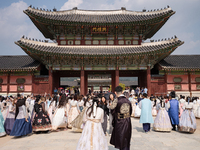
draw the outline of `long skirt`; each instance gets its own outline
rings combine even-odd
[[[25,121],[25,118],[21,118],[23,119],[16,119],[14,123],[13,127],[11,131],[10,136],[21,136],[28,135],[28,134],[32,133],[32,129],[31,122],[30,118],[28,118],[28,122]]]
[[[71,107],[69,111],[68,118],[68,127],[71,128],[72,128],[71,123],[79,114],[77,107]]]
[[[106,134],[107,128],[107,115],[108,114],[104,113],[104,123],[103,121],[102,126],[104,133],[105,134]]]
[[[113,129],[113,125],[112,124],[113,118],[112,113],[109,113],[109,134],[112,134]]]
[[[182,102],[180,105],[180,111],[179,118],[180,118],[183,112],[183,109],[182,108],[184,104]]]
[[[157,116],[157,112],[156,107],[153,107],[152,112],[152,116]]]
[[[67,126],[66,118],[65,113],[65,109],[63,108],[57,108],[57,110],[56,110],[52,120],[52,130],[57,130],[59,128],[66,128]]]
[[[185,132],[194,133],[196,129],[196,119],[192,110],[193,109],[188,110],[190,109],[185,109],[187,110],[184,110],[181,116],[178,128],[180,130],[178,131]]]
[[[84,107],[82,111],[71,123],[72,127],[73,127],[73,131],[76,132],[82,132],[83,121],[83,117],[85,112],[87,108],[88,107]]]
[[[16,118],[6,118],[4,125],[5,130],[8,135],[10,135],[12,129],[14,125],[15,119]]]
[[[160,108],[159,112],[158,112],[157,116],[154,121],[153,128],[155,131],[169,131],[167,132],[171,131],[172,127],[170,120],[170,119],[166,110],[164,109],[166,108]]]
[[[1,108],[0,110],[0,137],[3,136],[7,135],[6,134],[4,127],[4,120],[3,116],[1,112]]]
[[[77,146],[76,150],[108,150],[108,147],[107,140],[103,131],[102,126],[100,122],[98,123],[93,122],[89,120],[86,123],[81,136],[77,145]]]
[[[200,105],[197,110],[196,117],[199,118],[200,118]]]
[[[48,115],[46,115],[41,111],[37,112],[39,113],[35,113],[35,114],[32,126],[33,131],[37,132],[38,131],[46,131],[51,130],[51,122]]]
[[[136,104],[132,104],[132,112],[131,116],[134,117],[136,106]]]
[[[134,117],[140,117],[141,113],[141,110],[137,104],[135,111]]]

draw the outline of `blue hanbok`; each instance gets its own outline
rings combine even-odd
[[[7,135],[6,134],[4,127],[4,120],[3,116],[1,112],[1,103],[0,105],[0,137],[3,136]]]

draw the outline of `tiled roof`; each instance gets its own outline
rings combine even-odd
[[[28,56],[22,55],[24,56],[0,56],[0,71],[12,71],[10,70],[19,71],[28,71],[35,70],[39,67],[40,63],[29,56]]]
[[[117,10],[111,10],[107,11],[101,10],[82,10],[76,9],[61,11],[50,11],[40,10],[29,7],[28,8],[28,9],[24,11],[28,16],[36,18],[42,18],[46,19],[53,20],[68,22],[76,22],[81,23],[79,22],[86,23],[117,23],[140,22],[145,23],[142,21],[150,20],[154,20],[158,18],[162,18],[169,17],[175,13],[171,8],[167,8],[159,10],[156,11],[156,10],[148,12],[143,12],[129,11],[125,9]]]
[[[184,69],[189,70],[187,69],[192,70],[194,69],[194,70],[198,69],[199,71],[200,67],[200,55],[169,55],[169,56],[159,62],[160,66],[164,69],[179,70],[177,69],[186,70]]]
[[[87,46],[83,45],[75,46],[77,45],[73,45],[61,46],[56,44],[58,43],[48,43],[35,41],[27,39],[21,38],[18,42],[14,42],[22,48],[29,51],[29,49],[33,53],[39,54],[43,53],[57,55],[79,55],[83,56],[88,55],[98,56],[107,55],[117,55],[115,56],[121,55],[125,55],[144,54],[149,54],[163,52],[163,50],[172,50],[172,48],[175,48],[185,43],[181,41],[177,38],[169,40],[163,41],[146,43],[142,43],[142,45],[113,45],[111,46],[107,45],[97,46],[89,45]]]

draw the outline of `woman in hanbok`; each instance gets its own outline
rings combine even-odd
[[[25,106],[25,99],[18,99],[17,104],[16,102],[16,106],[15,121],[13,127],[11,131],[10,136],[24,136],[29,134],[32,133],[32,129],[30,117],[28,115],[27,110]]]
[[[157,116],[157,112],[156,107],[158,105],[157,100],[153,101],[152,102],[152,106],[153,104],[152,111],[152,116],[155,116],[153,117]]]
[[[113,130],[113,126],[112,125],[113,119],[112,110],[110,106],[111,106],[114,100],[114,95],[111,93],[109,96],[109,102],[107,106],[109,110],[109,132],[108,130],[109,134],[110,135],[111,135]]]
[[[67,116],[66,101],[66,95],[62,95],[58,105],[58,107],[55,112],[52,120],[52,130],[54,130],[59,131],[56,129],[60,128],[62,128],[66,129],[67,125]]]
[[[82,132],[83,128],[84,128],[83,117],[87,108],[89,108],[91,106],[89,102],[91,100],[91,96],[89,95],[88,94],[86,101],[85,99],[84,107],[82,111],[83,112],[79,112],[81,113],[71,122],[72,128],[74,132]]]
[[[181,96],[181,97],[180,101],[179,99],[180,106],[179,110],[180,108],[179,113],[179,118],[180,118],[183,112],[183,108],[182,108],[184,105],[186,101],[185,100],[185,96]]]
[[[51,121],[52,122],[53,115],[56,109],[56,106],[57,96],[54,96],[52,101],[51,102],[47,111],[48,111],[48,114]]]
[[[6,134],[4,127],[4,119],[1,111],[2,109],[1,110],[2,106],[2,102],[0,100],[0,137],[7,135]]]
[[[15,112],[17,99],[14,99],[10,102],[9,107],[9,112],[5,121],[4,126],[5,130],[8,135],[10,135],[10,133],[13,127],[15,120]]]
[[[137,105],[135,109],[134,117],[137,118],[139,118],[141,114],[141,110],[138,105]]]
[[[194,133],[196,129],[196,119],[194,114],[192,110],[194,106],[192,105],[194,105],[191,98],[189,97],[187,97],[187,99],[183,107],[184,110],[181,116],[178,128],[179,130],[179,131],[183,132]]]
[[[103,95],[102,97],[99,105],[100,109],[101,107],[104,111],[104,122],[102,123],[102,127],[105,135],[106,135],[107,125],[107,115],[109,115],[109,109],[107,107],[106,99]]]
[[[9,111],[9,103],[7,99],[5,99],[2,101],[2,107],[1,105],[2,109],[1,107],[2,110],[2,114],[5,121]]]
[[[72,95],[72,100],[70,102],[70,107],[68,117],[68,128],[72,129],[72,127],[71,122],[78,116],[80,111],[79,108],[77,99],[77,95],[73,96]]]
[[[49,117],[46,111],[45,110],[45,99],[43,96],[39,102],[35,104],[34,109],[35,107],[35,115],[33,121],[32,128],[34,132],[46,131],[47,132],[51,130],[51,122]]]
[[[86,123],[81,136],[78,142],[76,150],[108,150],[108,147],[107,140],[103,131],[101,123],[105,122],[104,121],[104,112],[102,108],[97,107],[98,102],[98,98],[96,97],[94,98],[93,99],[93,103],[86,111],[83,118],[83,121],[86,122]]]
[[[196,118],[200,118],[200,104],[197,109]]]
[[[172,129],[172,127],[169,116],[166,110],[165,104],[165,100],[161,100],[161,102],[157,105],[157,109],[159,110],[157,115],[154,121],[153,128],[156,131],[161,131],[170,132]]]
[[[193,112],[196,118],[197,114],[197,110],[199,105],[198,105],[196,100],[193,100]]]

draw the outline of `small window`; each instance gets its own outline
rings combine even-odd
[[[24,86],[22,85],[18,86],[17,85],[17,90],[20,91],[24,91]]]
[[[4,83],[3,82],[3,79],[1,77],[0,79],[0,84]]]
[[[196,77],[195,80],[196,82],[200,82],[200,77]]]
[[[66,41],[60,41],[60,45],[66,45]]]
[[[75,41],[75,45],[80,45],[81,43],[81,41]]]
[[[199,90],[200,90],[200,85],[198,85],[200,84],[196,85],[196,89]]]
[[[118,43],[120,45],[124,45],[124,40],[119,40]]]
[[[126,40],[126,45],[131,45],[131,41],[130,40]]]
[[[99,43],[99,41],[97,40],[93,40],[93,45],[98,45]]]
[[[69,40],[68,43],[68,45],[73,45],[73,41],[71,40]]]
[[[23,78],[19,78],[15,81],[19,84],[24,84],[25,83],[25,79]]]
[[[133,41],[133,45],[138,45],[139,44],[138,41],[137,39],[137,41]]]
[[[87,45],[91,45],[91,41],[85,41],[86,46]]]
[[[100,43],[102,45],[106,45],[106,41],[105,40],[101,40]]]
[[[174,88],[176,90],[181,90],[181,85],[175,85]]]
[[[108,43],[108,45],[114,45],[114,41],[113,40],[109,40]]]
[[[178,77],[176,77],[172,80],[176,83],[178,83],[182,82],[182,78]]]

